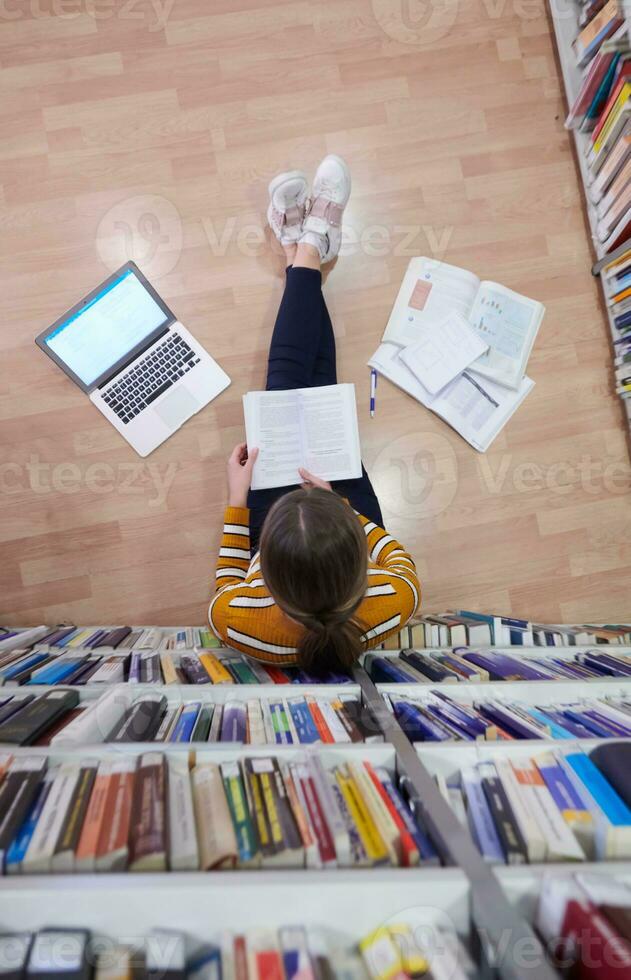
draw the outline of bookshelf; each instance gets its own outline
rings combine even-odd
[[[571,45],[578,33],[578,5],[574,2],[561,3],[557,0],[548,0],[547,5],[550,20],[552,24],[558,63],[560,67],[564,90],[566,111],[573,103],[580,88],[583,72],[576,64]],[[595,209],[586,192],[588,181],[585,152],[586,145],[589,141],[589,135],[573,130],[568,134],[574,150],[574,156],[581,185],[585,212],[590,231],[591,247],[596,260],[601,259],[605,253],[596,233],[597,219]],[[602,299],[613,347],[613,341],[617,336],[613,322],[603,277],[598,274]],[[629,435],[631,435],[631,399],[622,398],[624,414]],[[629,31],[631,37],[631,25]]]
[[[485,696],[534,704],[610,695],[631,695],[631,679],[605,678],[576,681],[491,681],[484,683],[375,684],[360,664],[350,684],[236,685],[133,684],[134,696],[163,693],[171,703],[198,701],[203,703],[307,695],[333,697],[338,694],[355,695],[371,708],[384,735],[384,743],[340,743],[308,747],[304,745],[245,745],[230,743],[133,743],[11,749],[17,755],[47,754],[52,761],[158,751],[170,754],[195,753],[196,761],[223,762],[246,756],[276,756],[284,761],[314,751],[331,766],[346,759],[364,759],[406,778],[413,806],[418,809],[444,861],[444,866],[422,865],[417,868],[251,870],[144,874],[55,874],[0,877],[0,923],[3,929],[52,926],[84,926],[109,937],[140,937],[156,927],[179,929],[205,940],[221,929],[276,928],[299,921],[331,930],[349,943],[385,922],[406,921],[430,934],[435,927],[451,930],[470,943],[479,964],[477,976],[510,980],[551,980],[558,974],[544,961],[542,947],[531,927],[544,873],[610,872],[631,885],[631,861],[491,867],[485,863],[434,782],[435,774],[452,775],[464,765],[499,757],[529,756],[560,745],[555,741],[411,743],[383,699],[385,693],[424,698],[439,688],[465,703]],[[523,657],[571,656],[583,647],[513,647],[500,648]],[[90,701],[111,689],[112,685],[89,684],[77,689],[81,702]],[[532,958],[524,963],[517,951],[526,947],[541,958],[533,974]],[[607,739],[571,740],[587,751]],[[631,647],[616,646],[614,652],[631,654]],[[396,657],[401,651],[379,651],[383,657]],[[61,688],[36,686],[34,694]],[[116,685],[129,694],[130,684]]]

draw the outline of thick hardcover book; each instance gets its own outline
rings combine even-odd
[[[29,756],[15,761],[11,766],[0,787],[0,868],[4,868],[6,852],[17,831],[26,817],[34,801],[47,764],[46,756]]]
[[[108,736],[107,741],[116,742],[147,742],[152,741],[159,728],[167,706],[167,700],[165,696],[151,694],[141,698],[133,704],[121,721]]]
[[[58,769],[36,828],[22,863],[22,873],[41,873],[50,871],[53,857],[63,824],[70,805],[79,774],[79,763],[73,761],[62,764]]]
[[[142,655],[140,665],[140,679],[142,683],[158,684],[162,682],[162,676],[160,662],[160,656],[158,652],[151,652]]]
[[[604,860],[608,858],[627,858],[631,856],[631,810],[598,768],[587,755],[578,751],[557,754],[559,761],[578,792],[591,812],[594,820],[594,841],[597,860]]]
[[[421,672],[434,682],[443,682],[457,683],[459,679],[458,675],[452,670],[445,665],[441,665],[439,661],[427,654],[422,654],[413,650],[402,650],[401,657],[405,662]]]
[[[188,757],[172,753],[168,755],[168,778],[167,783],[168,805],[168,828],[169,846],[168,861],[170,870],[175,871],[198,870],[199,860],[192,789],[188,761]]]
[[[194,703],[185,704],[173,729],[169,736],[169,742],[190,742],[197,718],[201,708],[200,702],[192,702]]]
[[[263,758],[255,757],[245,760],[246,770],[258,784],[262,803],[268,827],[271,846],[266,849],[261,848],[263,865],[298,867],[304,866],[304,851],[301,838],[294,818],[277,760],[271,757]]]
[[[573,949],[577,951],[578,968],[575,974],[583,980],[613,980],[631,975],[631,943],[621,935],[607,917],[590,902],[579,896],[574,896],[567,902],[563,919],[560,938],[566,949]]]
[[[594,822],[592,816],[571,780],[552,752],[547,752],[540,756],[536,756],[533,760],[563,818],[575,835],[589,859],[593,859],[594,845]]]
[[[478,765],[478,772],[481,778],[483,790],[498,834],[504,855],[507,864],[519,864],[526,863],[528,859],[527,847],[501,781],[492,762],[485,762]]]
[[[76,849],[74,866],[76,871],[91,871],[95,869],[96,854],[99,836],[102,824],[111,777],[111,771],[112,767],[110,761],[102,761],[99,766],[80,834],[78,844]]]
[[[113,762],[96,852],[96,871],[121,871],[126,869],[128,861],[128,844],[134,780],[137,759],[128,757]]]
[[[504,854],[496,827],[485,795],[483,790],[481,777],[473,767],[463,769],[461,773],[461,779],[466,798],[468,819],[471,832],[485,861],[492,863],[504,863]]]
[[[4,702],[0,708],[0,732],[2,732],[2,726],[12,719],[30,703],[36,698],[34,694],[26,695],[15,695]]]
[[[200,858],[200,866],[202,870],[227,867],[232,868],[236,863],[238,852],[236,836],[222,780],[219,766],[213,763],[203,763],[195,766],[191,774],[195,817]]]
[[[236,836],[238,849],[238,866],[243,867],[258,867],[262,861],[253,821],[248,807],[247,798],[238,762],[230,762],[221,764],[221,770],[226,796],[232,819]]]
[[[377,719],[370,706],[364,705],[355,697],[342,696],[342,700],[344,705],[344,709],[361,735],[361,739],[367,743],[384,742],[384,736]]]
[[[310,744],[321,741],[319,732],[310,711],[305,698],[302,697],[298,698],[288,698],[286,702],[288,708],[291,714],[295,729],[297,733],[299,742],[303,744]]]
[[[130,822],[129,855],[129,866],[131,871],[165,871],[167,866],[167,830],[166,826],[167,808],[166,791],[167,773],[165,758],[160,752],[144,753],[140,758],[134,781]]]
[[[51,863],[51,871],[56,872],[68,872],[74,870],[75,855],[79,842],[82,828],[96,776],[98,765],[97,760],[83,760],[80,764],[79,772],[71,799],[60,832]]]
[[[195,725],[191,734],[191,742],[203,742],[207,741],[211,724],[213,712],[213,705],[202,705],[196,720]]]
[[[31,841],[57,771],[49,769],[39,784],[34,801],[29,810],[16,835],[13,839],[7,851],[4,872],[10,874],[21,873],[21,865]]]
[[[247,739],[247,707],[245,702],[233,701],[227,701],[224,706],[221,727],[220,742],[232,742],[245,743]]]
[[[340,698],[336,698],[331,701],[331,705],[343,726],[351,742],[356,743],[364,741],[360,730],[355,724],[351,716],[346,710],[346,705],[344,700]]]
[[[181,655],[180,662],[180,668],[184,674],[187,683],[194,684],[207,684],[211,683],[209,675],[197,655],[187,655]]]
[[[492,680],[547,680],[551,677],[550,673],[530,666],[526,660],[518,660],[505,654],[501,654],[496,651],[491,651],[484,653],[477,651],[469,651],[462,654],[465,659],[488,671]]]
[[[494,761],[494,764],[507,796],[512,811],[526,845],[528,859],[529,863],[545,862],[547,850],[545,839],[525,796],[521,792],[514,770],[507,759],[497,757]]]
[[[325,818],[335,845],[335,851],[338,865],[344,867],[350,866],[351,861],[350,844],[347,831],[329,782],[328,774],[319,756],[314,755],[307,758],[307,767],[311,775],[316,792],[320,799]]]

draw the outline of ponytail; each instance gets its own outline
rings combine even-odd
[[[299,645],[298,652],[299,667],[310,672],[321,673],[342,669],[350,671],[358,660],[363,650],[362,629],[348,614],[343,612],[322,613],[320,618],[298,614],[293,617],[305,627],[305,633]]]
[[[335,493],[316,488],[295,490],[282,496],[269,511],[261,531],[260,548],[262,576],[277,605],[293,620],[305,629],[298,646],[298,662],[302,668],[318,674],[333,670],[350,670],[363,651],[362,626],[354,617],[366,591],[368,552],[365,533],[357,516],[350,506]]]

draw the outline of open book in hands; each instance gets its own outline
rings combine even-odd
[[[253,469],[252,490],[265,489],[303,483],[298,470],[302,468],[327,481],[361,477],[362,471],[354,385],[350,383],[326,386],[278,391],[248,392],[243,398],[247,445],[259,448],[259,454]]]
[[[419,339],[423,328],[442,320],[453,311],[462,314],[488,347],[487,351],[469,366],[477,373],[516,391],[520,388],[532,347],[545,311],[542,304],[493,282],[479,280],[472,272],[423,256],[410,261],[382,339],[406,347]]]

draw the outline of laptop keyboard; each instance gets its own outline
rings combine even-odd
[[[200,358],[177,333],[172,333],[164,341],[141,360],[135,363],[132,369],[117,377],[116,382],[103,392],[104,401],[126,425],[145,408],[200,362]]]

